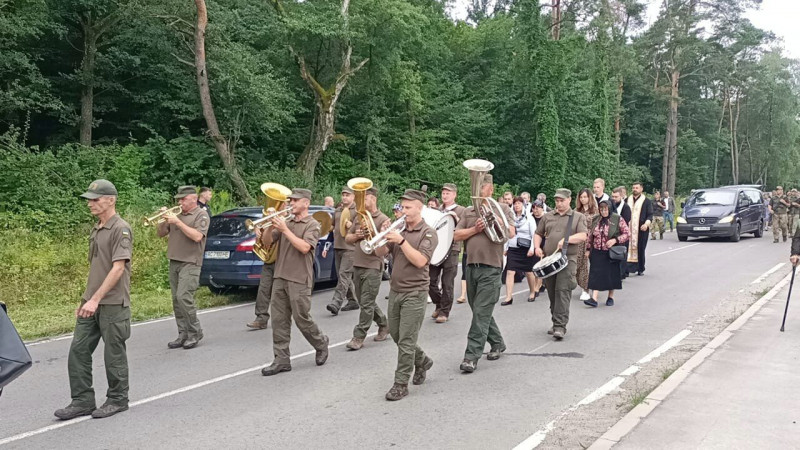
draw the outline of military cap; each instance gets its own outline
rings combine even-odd
[[[354,194],[354,192],[350,187],[346,186],[345,185],[342,189],[341,193],[345,193]]]
[[[569,189],[561,188],[562,189],[557,189],[555,194],[554,197],[557,198],[563,198],[561,199],[571,198],[571,192]]]
[[[457,192],[457,187],[455,184],[451,183],[445,183],[442,188],[443,190],[447,190],[455,192]]]
[[[368,194],[376,197],[378,196],[378,192],[377,188],[373,187],[371,187],[366,190],[366,194]]]
[[[400,199],[407,200],[415,200],[419,201],[424,204],[426,203],[426,194],[420,190],[410,189],[406,189]]]
[[[89,186],[86,192],[80,195],[80,197],[88,199],[95,199],[99,198],[103,196],[117,196],[118,193],[114,185],[110,181],[103,179],[99,179],[92,182]]]
[[[196,194],[197,194],[197,190],[195,186],[191,185],[186,185],[188,186],[180,186],[178,189],[177,194],[173,198],[177,199],[183,198],[189,195]]]
[[[295,188],[293,189],[292,190],[292,194],[288,196],[291,199],[306,199],[311,200],[311,197],[312,193],[310,190],[302,188]]]

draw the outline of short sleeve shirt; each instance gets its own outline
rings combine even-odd
[[[130,225],[117,215],[115,215],[101,227],[97,226],[93,227],[89,239],[89,252],[88,259],[90,267],[86,289],[82,296],[83,300],[88,301],[100,287],[112,268],[114,262],[124,260],[125,264],[124,272],[115,286],[110,289],[100,301],[101,305],[117,305],[130,306],[130,284],[133,237]]]
[[[772,206],[774,213],[779,214],[784,214],[788,212],[788,208],[785,204],[780,201],[785,199],[788,203],[787,195],[780,196],[776,195],[771,198],[770,205]]]
[[[460,222],[461,215],[466,208],[457,204],[453,204],[450,208],[442,206],[441,211],[444,212],[448,212],[448,211],[452,212],[455,216],[456,223]],[[462,242],[453,240],[453,242],[450,251],[453,252],[459,252],[462,245]]]
[[[354,267],[368,268],[382,270],[383,268],[383,258],[374,254],[366,254],[361,250],[360,241],[354,244],[353,263]],[[387,216],[379,211],[377,211],[371,214],[375,225],[376,232],[379,232],[384,223],[389,220]],[[361,228],[361,218],[359,214],[349,232],[355,234],[357,230]]]
[[[354,250],[354,245],[346,242],[345,237],[341,235],[340,229],[341,231],[340,225],[343,208],[342,205],[335,210],[334,217],[334,228],[333,232],[334,236],[334,249],[339,250]],[[357,215],[354,204],[350,208],[350,221],[354,221]]]
[[[566,238],[567,226],[570,216],[574,216],[571,235],[588,232],[586,217],[582,214],[577,214],[570,208],[564,215],[560,215],[554,210],[544,215],[537,226],[536,234],[545,239],[544,250],[545,255],[550,255],[556,252],[560,240]],[[567,249],[567,256],[570,261],[577,262],[578,255],[580,250],[580,245],[570,244]]]
[[[295,248],[285,235],[274,229],[273,234],[273,239],[279,239],[278,254],[275,266],[274,277],[298,283],[306,284],[312,287],[313,281],[313,263],[316,247],[319,240],[320,230],[320,224],[312,216],[308,215],[301,219],[293,218],[287,221],[287,225],[290,231],[304,241],[310,244],[311,248],[305,255]]]
[[[389,243],[388,247],[393,256],[393,266],[390,284],[391,290],[398,293],[420,291],[427,291],[429,286],[429,265],[418,268],[409,261],[400,246]],[[419,223],[413,228],[408,227],[400,233],[407,243],[424,255],[429,262],[432,255],[438,244],[438,234],[421,218]]]
[[[467,254],[467,264],[481,264],[499,268],[503,266],[504,243],[495,243],[491,241],[484,231],[472,236],[465,241],[465,250]],[[465,208],[455,229],[465,229],[473,227],[477,222],[479,215],[472,206]],[[506,215],[506,219],[511,226],[514,222],[514,218],[511,210],[506,204],[500,204],[501,209]]]
[[[170,260],[189,263],[201,266],[203,261],[203,253],[210,221],[208,214],[201,207],[197,207],[187,213],[181,212],[177,217],[183,223],[201,232],[203,236],[200,242],[195,242],[188,238],[178,226],[174,226],[164,222],[160,226],[165,228],[168,232],[168,239],[167,256]]]

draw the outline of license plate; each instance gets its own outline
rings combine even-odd
[[[693,227],[693,231],[710,231],[711,229],[711,227]]]
[[[206,251],[205,254],[205,258],[208,259],[229,259],[230,255],[230,251]]]

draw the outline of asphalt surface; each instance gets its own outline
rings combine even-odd
[[[738,243],[704,240],[681,243],[673,232],[662,241],[649,242],[647,274],[629,278],[615,296],[616,306],[591,309],[578,300],[579,290],[575,290],[566,340],[557,343],[545,333],[550,325],[546,294],[533,303],[527,303],[527,283],[516,284],[514,305],[495,308],[495,316],[509,349],[499,361],[480,360],[476,373],[465,375],[459,371],[471,317],[467,304],[455,304],[449,323],[437,324],[427,317],[420,333],[420,345],[435,361],[423,386],[409,386],[410,395],[400,402],[387,402],[383,396],[392,385],[397,351],[391,339],[380,343],[368,338],[363,349],[354,353],[345,349],[359,312],[344,312],[334,317],[324,309],[334,292],[327,290],[313,294],[312,315],[332,343],[330,358],[323,367],[314,365],[313,350],[293,326],[292,371],[264,378],[259,369],[272,360],[271,329],[251,331],[244,324],[253,318],[252,303],[208,311],[199,316],[206,337],[195,350],[168,350],[165,344],[177,335],[172,318],[134,325],[128,345],[132,409],[102,421],[86,418],[60,423],[52,413],[70,402],[66,365],[70,338],[31,345],[34,367],[7,388],[0,400],[0,444],[12,448],[158,448],[184,446],[196,448],[391,448],[512,448],[614,376],[674,336],[728,295],[732,295],[788,257],[788,244],[771,244],[771,238],[744,238]],[[95,380],[98,406],[104,402],[106,388],[101,346],[95,353]],[[384,281],[378,303],[385,309],[389,282]]]

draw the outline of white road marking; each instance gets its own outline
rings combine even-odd
[[[637,365],[632,365],[625,370],[591,393],[583,399],[563,412],[555,419],[517,445],[513,450],[530,450],[535,448],[543,442],[549,432],[553,430],[557,421],[574,411],[583,405],[587,405],[607,395],[615,390],[625,381],[626,377],[635,374],[641,368]],[[657,348],[640,360],[637,364],[644,364],[659,356],[676,345],[692,332],[689,330],[682,330],[682,331]]]
[[[636,363],[641,364],[645,364],[661,355],[670,349],[675,346],[687,336],[692,332],[689,330],[682,330],[682,331],[641,359]]]
[[[777,271],[785,265],[785,263],[780,263],[778,264],[777,264],[772,268],[750,283],[753,284],[758,284],[764,281],[771,275]]]
[[[699,243],[694,243],[696,244],[685,245],[687,246],[682,246],[677,248],[662,252],[650,255],[650,257],[653,257],[662,255],[682,250],[690,248],[701,244]]]
[[[553,342],[548,342],[544,344],[543,344],[528,352],[530,354],[534,353],[539,350],[551,344]]]
[[[241,370],[170,391],[159,394],[130,403],[131,408],[156,401],[165,398],[220,382],[246,374],[254,372],[263,368],[265,364],[260,365]],[[48,426],[6,438],[0,440],[0,446],[68,426],[77,424],[91,419],[91,416],[83,416],[78,418],[61,422]],[[295,355],[290,358],[292,360],[315,354],[315,350],[311,350],[306,352]],[[346,344],[350,341],[349,339],[335,344],[329,345],[329,349],[335,348]],[[375,336],[378,333],[370,333],[367,337]]]

